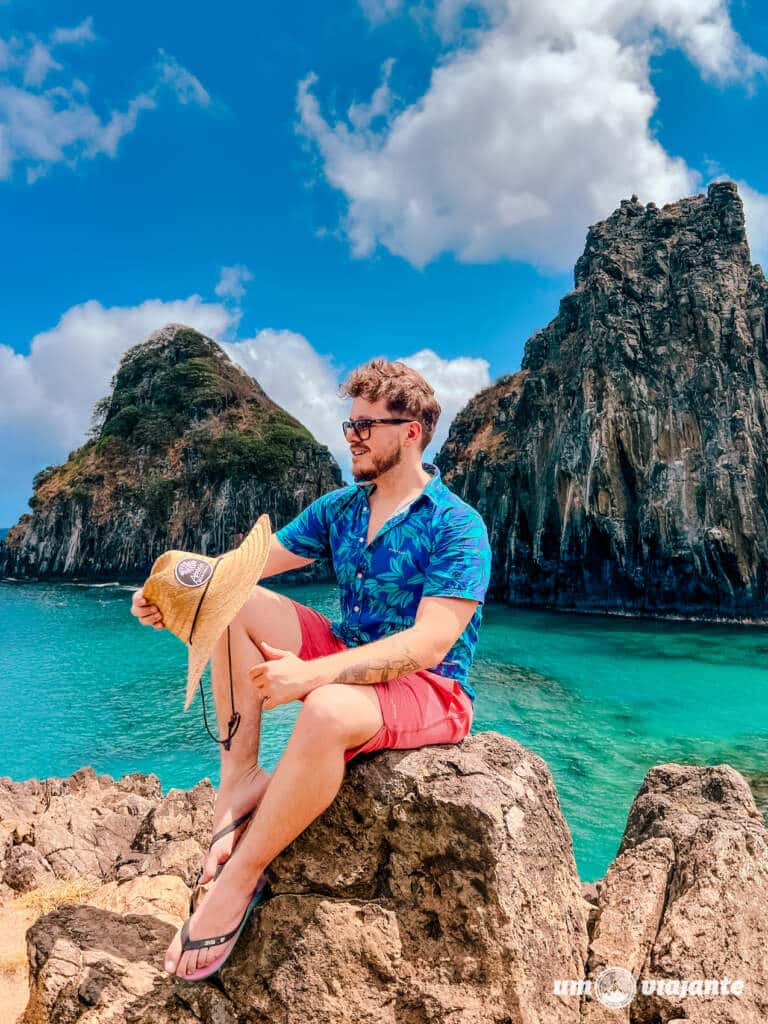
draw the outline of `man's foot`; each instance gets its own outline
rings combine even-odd
[[[216,797],[212,830],[213,835],[248,811],[255,809],[261,801],[272,775],[260,766],[254,766],[233,782],[220,786]],[[249,818],[236,829],[221,837],[209,850],[205,858],[201,876],[197,885],[205,885],[212,880],[219,864],[225,863],[250,822]]]
[[[217,881],[212,883],[187,925],[189,936],[193,939],[224,935],[238,926],[251,900],[259,878],[247,879],[234,875],[228,879],[225,870]],[[166,952],[164,962],[165,970],[183,979],[203,969],[224,954],[231,941],[188,951],[182,953],[182,927],[177,932]]]

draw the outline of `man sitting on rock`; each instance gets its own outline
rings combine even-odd
[[[467,680],[477,640],[491,563],[486,527],[479,513],[443,485],[437,467],[420,459],[433,434],[441,411],[431,386],[404,363],[376,359],[352,372],[342,388],[353,401],[350,420],[342,425],[352,456],[353,484],[322,495],[292,521],[274,533],[262,579],[304,566],[321,557],[331,557],[340,587],[341,619],[332,623],[318,611],[258,585],[230,626],[235,703],[242,719],[228,750],[221,751],[221,778],[214,814],[214,840],[204,863],[201,884],[214,880],[188,923],[192,939],[224,935],[238,925],[264,868],[336,798],[350,758],[377,750],[459,742],[468,734],[472,722],[474,693]],[[257,764],[262,711],[295,700],[303,702],[291,735],[272,775]],[[179,932],[166,953],[166,970],[184,978],[222,957],[226,943],[182,952]],[[226,633],[218,642],[211,659],[212,685],[220,727],[226,722],[230,707]],[[131,610],[143,624],[162,628],[161,612],[138,591]]]

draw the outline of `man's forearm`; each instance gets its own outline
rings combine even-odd
[[[435,648],[434,643],[420,631],[411,627],[376,641],[307,662],[313,673],[312,688],[335,682],[370,684],[398,677],[423,668],[430,668],[439,663],[442,656]]]

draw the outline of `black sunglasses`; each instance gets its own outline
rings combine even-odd
[[[343,421],[342,426],[345,438],[350,441],[353,431],[361,441],[367,441],[370,437],[371,425],[378,423],[390,423],[399,424],[413,422],[413,419],[393,418],[379,418],[375,419],[365,418],[360,419]]]

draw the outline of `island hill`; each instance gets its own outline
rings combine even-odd
[[[476,395],[456,417],[436,459],[447,485],[483,514],[494,551],[490,600],[570,610],[768,622],[768,286],[761,267],[751,263],[741,200],[733,182],[718,182],[702,194],[659,208],[632,198],[588,232],[584,253],[576,263],[574,289],[562,298],[557,316],[527,341],[521,368]],[[107,577],[145,573],[154,557],[167,546],[216,554],[230,546],[266,510],[276,529],[320,494],[341,485],[340,469],[303,426],[270,401],[258,384],[231,363],[215,343],[189,328],[170,325],[126,354],[115,377],[113,392],[96,413],[107,415],[95,439],[35,478],[31,509],[0,544],[0,575]]]
[[[111,393],[96,404],[91,438],[61,465],[48,467],[35,476],[30,507],[0,545],[0,574],[17,578],[145,579],[159,554],[171,548],[216,555],[238,544],[260,515],[268,512],[274,530],[291,520],[318,496],[343,484],[339,467],[327,449],[302,424],[271,400],[255,380],[233,363],[215,342],[189,327],[170,324],[124,354],[113,380]],[[301,574],[324,578],[329,568],[321,565]]]
[[[590,227],[584,251],[575,266],[575,288],[562,298],[557,316],[527,341],[521,368],[475,396],[454,420],[447,440],[436,460],[447,485],[483,514],[493,547],[493,595],[509,603],[564,609],[768,621],[768,285],[761,266],[751,264],[741,200],[733,182],[718,182],[702,194],[659,208],[631,197],[605,221]]]

